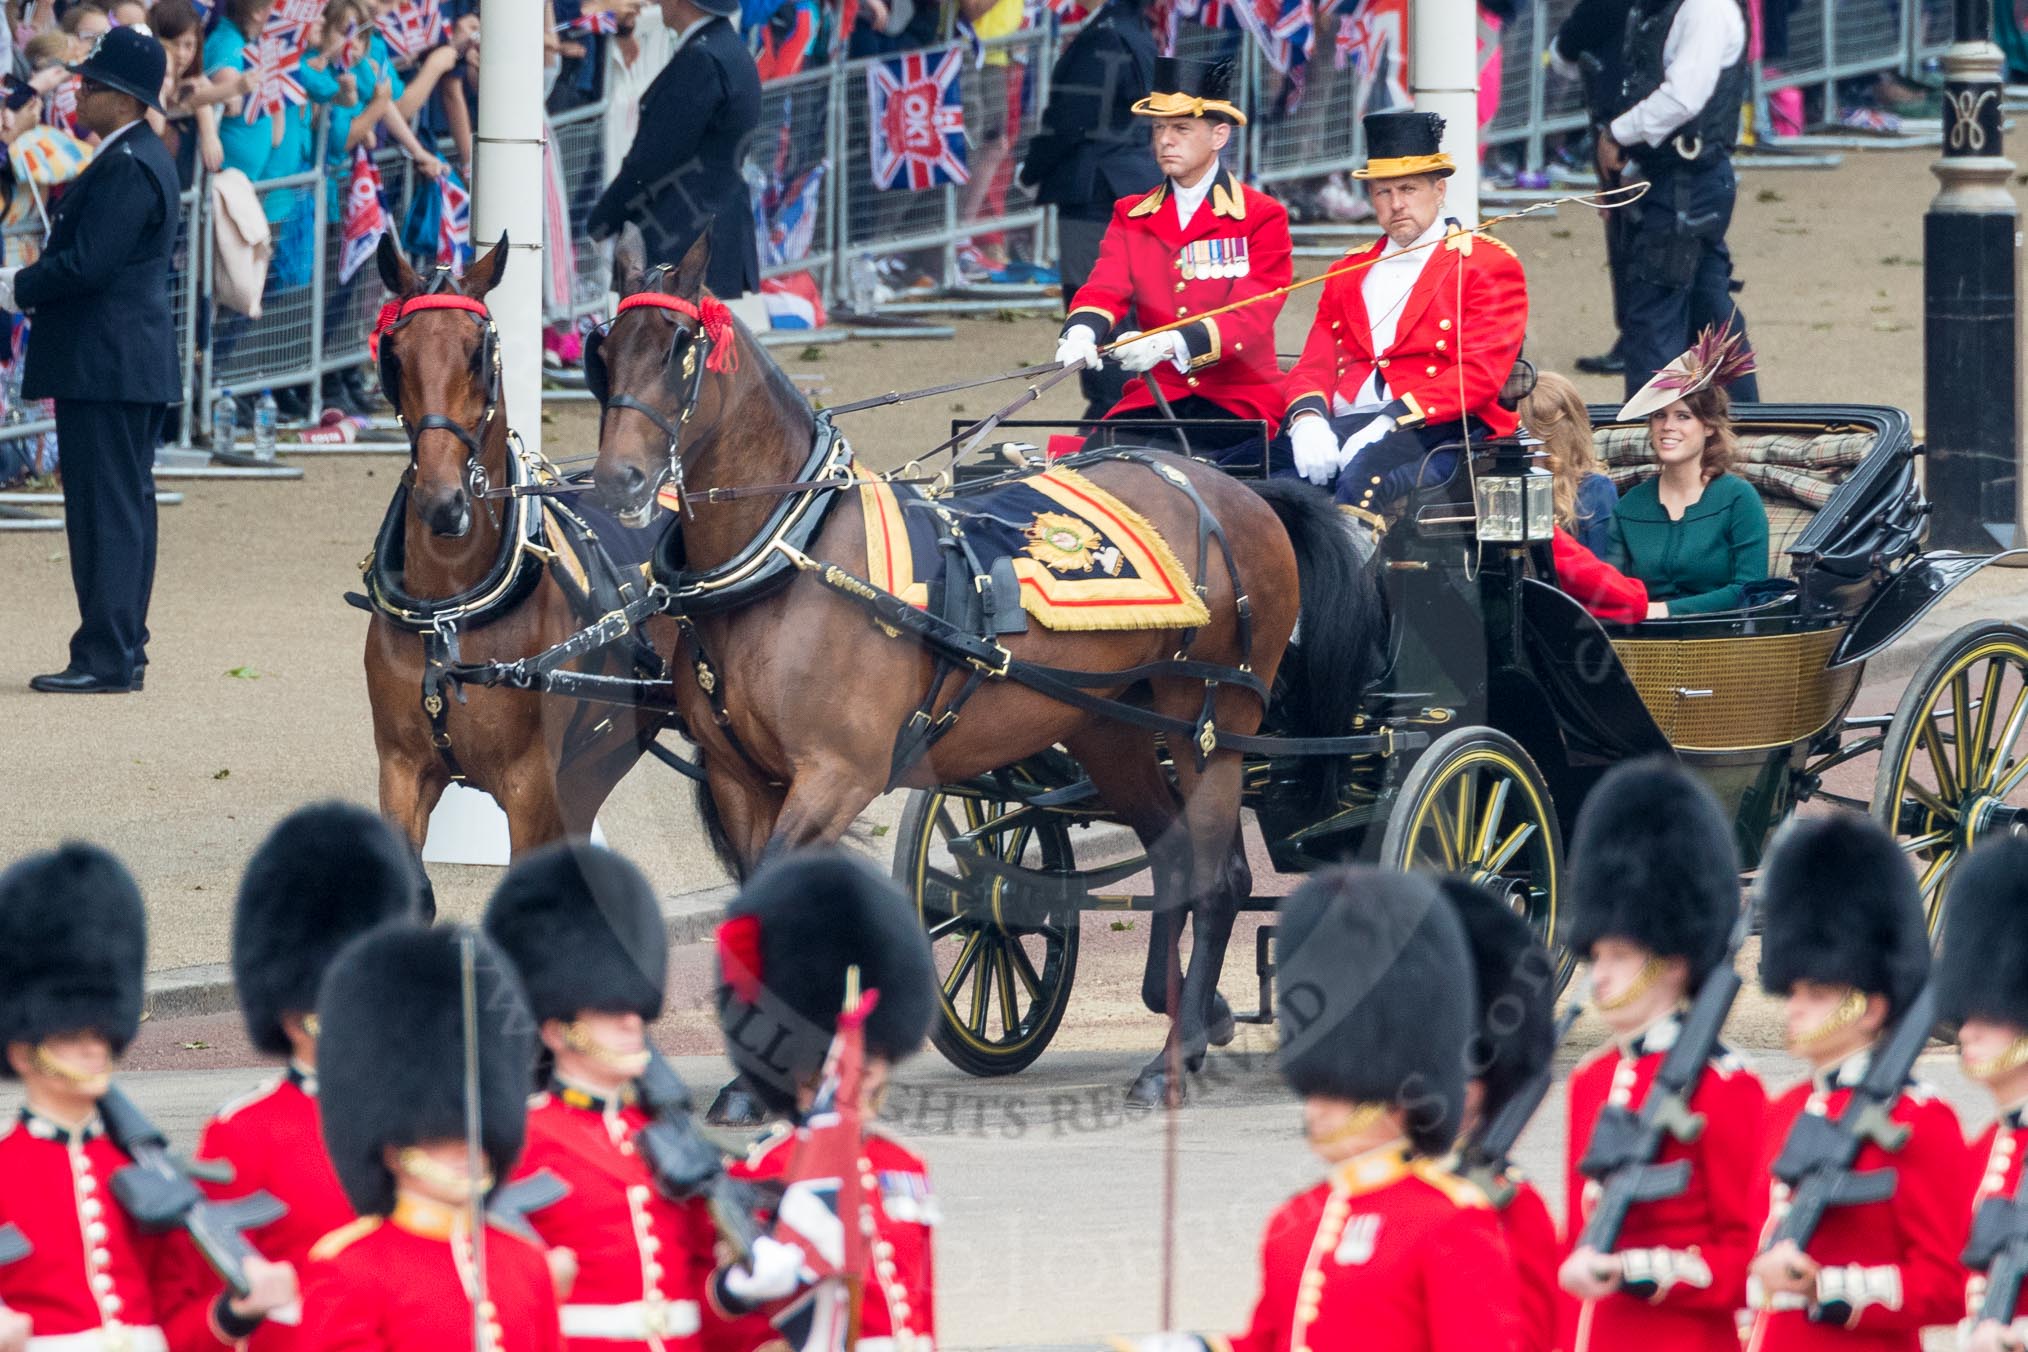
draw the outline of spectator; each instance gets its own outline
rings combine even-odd
[[[1579,0],[1551,40],[1550,61],[1559,74],[1582,82],[1586,111],[1594,133],[1593,147],[1602,147],[1608,136],[1607,125],[1621,109],[1622,70],[1620,49],[1631,0]],[[1613,344],[1605,353],[1578,357],[1574,364],[1581,373],[1619,376],[1626,370],[1621,338],[1621,279],[1625,271],[1626,213],[1619,211],[1600,212],[1605,233],[1614,322]],[[1620,187],[1620,171],[1608,171],[1595,153],[1594,167],[1601,190]]]
[[[1014,66],[1005,48],[986,49],[970,78],[962,81],[968,94],[966,120],[972,143],[968,161],[969,179],[961,194],[960,221],[967,222],[995,213],[990,203],[1009,150],[1010,89],[1018,101],[1020,70]],[[1025,14],[1024,0],[957,0],[957,12],[978,41],[1010,36],[1022,27]],[[966,281],[982,282],[1007,265],[1002,236],[995,232],[966,240],[958,250],[959,267]]]
[[[108,12],[97,4],[86,1],[67,9],[59,23],[59,30],[70,38],[71,62],[83,61],[96,43],[112,26]]]
[[[146,25],[153,27],[149,22],[150,8],[139,0],[120,0],[109,9],[109,16],[112,26],[127,26]]]
[[[201,163],[207,172],[217,172],[223,165],[223,147],[219,132],[218,104],[240,96],[242,83],[238,78],[216,85],[203,74],[201,63],[202,21],[190,0],[158,0],[147,24],[164,49],[167,61],[162,114],[150,113],[149,121],[161,134],[177,165],[180,186],[186,190],[194,183],[196,166]]]
[[[604,178],[608,183],[617,172],[640,127],[642,101],[647,91],[674,54],[676,35],[663,23],[659,6],[627,0],[613,11],[618,16],[619,32],[608,46],[605,86],[608,100],[604,124]]]

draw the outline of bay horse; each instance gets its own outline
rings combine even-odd
[[[428,681],[430,648],[444,640],[430,631],[430,617],[453,615],[454,662],[512,661],[541,652],[575,633],[583,622],[539,547],[511,564],[517,512],[538,509],[534,500],[487,501],[482,490],[514,481],[494,324],[482,300],[500,281],[508,257],[506,236],[455,280],[447,269],[419,279],[389,233],[379,242],[378,272],[394,298],[378,324],[376,352],[385,389],[410,436],[410,459],[368,572],[372,617],[363,655],[379,766],[379,809],[420,852],[431,812],[454,777],[491,794],[506,813],[514,853],[569,835],[588,835],[600,805],[674,715],[672,708],[609,706],[524,690]],[[666,660],[676,648],[674,623],[656,618],[647,641]],[[592,670],[617,660],[609,651],[575,665]],[[504,565],[527,569],[518,580],[499,577]],[[399,548],[398,569],[386,557]]]
[[[864,610],[800,569],[786,585],[741,607],[696,617],[687,652],[711,668],[709,683],[679,672],[675,690],[706,767],[705,826],[738,877],[778,852],[836,841],[860,812],[889,787],[927,787],[987,773],[1062,744],[1147,849],[1157,899],[1141,993],[1150,1011],[1172,1014],[1185,1069],[1198,1070],[1215,1035],[1229,1039],[1230,1017],[1215,987],[1239,903],[1252,886],[1238,834],[1243,756],[1221,747],[1200,764],[1179,742],[1165,774],[1156,732],[1056,701],[1012,680],[984,680],[942,739],[889,785],[897,737],[931,686],[934,659],[920,643],[884,636]],[[1324,495],[1299,482],[1247,485],[1202,462],[1153,453],[1140,461],[1100,460],[1080,470],[1175,542],[1196,541],[1201,521],[1191,495],[1163,475],[1182,475],[1230,542],[1231,569],[1214,549],[1197,584],[1211,617],[1191,638],[1179,629],[1060,632],[1034,626],[1003,639],[1014,659],[1083,671],[1115,672],[1177,656],[1251,670],[1271,688],[1301,613],[1298,681],[1306,708],[1276,712],[1300,736],[1348,733],[1384,627],[1380,599],[1351,536]],[[606,506],[622,515],[646,510],[665,481],[675,484],[690,507],[677,515],[685,571],[698,574],[728,562],[760,534],[781,498],[768,491],[710,501],[710,491],[792,482],[810,457],[820,428],[809,404],[751,335],[703,290],[708,236],[675,265],[645,271],[631,242],[622,242],[614,278],[624,302],[595,348],[603,415],[594,482]],[[1265,716],[1261,698],[1240,686],[1164,677],[1090,692],[1125,697],[1195,727],[1211,698],[1219,731],[1254,734]],[[805,552],[864,577],[866,533],[854,493],[841,491]],[[1129,1095],[1148,1104],[1182,1091],[1159,1054],[1139,1072]],[[1191,961],[1173,1003],[1184,911],[1193,916]],[[1237,603],[1242,592],[1251,598],[1251,656]]]

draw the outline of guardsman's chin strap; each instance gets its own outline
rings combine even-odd
[[[1983,1061],[1964,1061],[1964,1070],[1971,1079],[1982,1081],[1988,1081],[2028,1064],[2028,1034],[2017,1038],[1998,1054]]]
[[[46,1043],[37,1043],[34,1052],[34,1064],[41,1073],[63,1081],[82,1092],[93,1095],[103,1094],[111,1082],[111,1070],[86,1071],[51,1052]]]
[[[651,1055],[645,1047],[632,1052],[617,1051],[600,1042],[582,1022],[575,1020],[565,1026],[563,1036],[564,1043],[571,1051],[631,1078],[637,1077],[646,1070]]]

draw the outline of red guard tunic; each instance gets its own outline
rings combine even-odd
[[[1481,1352],[1515,1345],[1520,1318],[1514,1273],[1495,1214],[1481,1191],[1432,1161],[1411,1157],[1403,1141],[1346,1160],[1325,1181],[1287,1201],[1268,1222],[1261,1250],[1261,1289],[1248,1330],[1234,1338],[1206,1340],[1224,1352],[1324,1352],[1353,1347],[1363,1352]]]
[[[1990,1198],[2012,1198],[2020,1181],[2024,1156],[2028,1156],[2028,1122],[2018,1107],[2001,1115],[1971,1146],[1968,1157],[1971,1205],[1965,1219],[1968,1227],[1982,1205]],[[1984,1274],[1970,1273],[1966,1282],[1964,1314],[1967,1329],[1979,1320],[1986,1293]],[[2018,1304],[2013,1316],[2020,1318],[2023,1307]]]
[[[1403,427],[1455,422],[1474,414],[1501,436],[1515,429],[1518,415],[1496,401],[1525,338],[1528,304],[1523,268],[1511,249],[1496,238],[1457,232],[1432,250],[1398,315],[1395,338],[1385,353],[1376,353],[1362,288],[1364,267],[1326,281],[1315,321],[1298,362],[1283,382],[1288,417],[1308,411],[1331,417],[1335,396],[1356,407],[1367,382],[1377,371],[1393,398],[1406,405],[1408,414],[1396,420]],[[1387,241],[1381,240],[1334,266],[1377,260]]]
[[[1969,1227],[1962,1201],[1969,1187],[1969,1159],[1955,1112],[1926,1086],[1913,1085],[1895,1105],[1891,1117],[1912,1133],[1901,1150],[1891,1154],[1871,1143],[1863,1145],[1853,1167],[1860,1172],[1892,1169],[1897,1182],[1888,1201],[1830,1209],[1806,1250],[1832,1280],[1819,1282],[1820,1294],[1836,1294],[1857,1308],[1849,1326],[1811,1322],[1795,1296],[1780,1296],[1771,1310],[1755,1282],[1750,1284],[1749,1305],[1757,1310],[1748,1344],[1749,1352],[1800,1352],[1866,1348],[1886,1352],[1920,1352],[1922,1328],[1957,1321],[1964,1274],[1959,1262]],[[1863,1052],[1816,1080],[1796,1086],[1769,1105],[1760,1174],[1766,1178],[1801,1113],[1837,1116],[1866,1070]],[[1773,1181],[1766,1239],[1787,1211],[1788,1186]]]
[[[529,1105],[526,1145],[515,1175],[522,1176],[547,1168],[569,1186],[567,1197],[530,1215],[529,1221],[547,1245],[571,1249],[577,1258],[578,1274],[561,1313],[563,1330],[571,1352],[693,1352],[699,1345],[702,1291],[714,1267],[715,1230],[702,1203],[674,1203],[657,1192],[633,1139],[651,1120],[642,1109],[566,1088],[534,1096]]]
[[[1559,1347],[1559,1331],[1567,1326],[1569,1297],[1563,1292],[1556,1278],[1562,1247],[1545,1201],[1534,1185],[1515,1173],[1510,1179],[1516,1189],[1505,1205],[1496,1211],[1516,1275],[1518,1304],[1523,1338],[1516,1346],[1516,1352],[1550,1352]]]
[[[364,1217],[320,1240],[301,1276],[304,1308],[298,1346],[306,1352],[468,1352],[474,1345],[472,1244],[444,1207],[413,1209],[403,1197],[390,1218]],[[485,1241],[486,1298],[492,1306],[483,1352],[561,1352],[564,1347],[550,1270],[540,1249],[495,1226],[489,1226]]]
[[[1760,1081],[1727,1051],[1710,1062],[1691,1097],[1690,1108],[1706,1120],[1697,1142],[1666,1141],[1656,1163],[1691,1162],[1688,1189],[1676,1198],[1634,1205],[1620,1237],[1619,1251],[1658,1250],[1658,1266],[1674,1277],[1651,1302],[1623,1292],[1579,1305],[1573,1352],[1740,1352],[1735,1313],[1744,1306],[1747,1268],[1756,1251],[1768,1201],[1764,1177],[1746,1165],[1761,1154],[1766,1101]],[[1615,1042],[1580,1065],[1569,1084],[1570,1123],[1567,1147],[1567,1214],[1572,1245],[1581,1236],[1597,1187],[1577,1170],[1600,1112],[1609,1103],[1640,1109],[1665,1053],[1681,1026],[1673,1015],[1650,1028],[1624,1049]]]
[[[1064,328],[1077,323],[1081,312],[1111,329],[1132,307],[1137,327],[1146,330],[1287,286],[1292,280],[1292,247],[1286,209],[1274,199],[1243,184],[1223,169],[1187,224],[1179,226],[1171,186],[1166,182],[1146,195],[1119,199],[1088,282],[1076,292]],[[1154,367],[1155,378],[1169,401],[1200,395],[1240,418],[1265,420],[1272,431],[1279,423],[1283,404],[1273,328],[1283,304],[1278,298],[1187,325],[1178,331],[1188,345],[1192,364],[1185,374],[1166,361]],[[1144,381],[1134,380],[1107,417],[1131,416],[1155,405]]]
[[[211,1319],[211,1294],[196,1277],[201,1261],[183,1234],[143,1234],[113,1199],[109,1184],[114,1173],[132,1162],[94,1120],[76,1134],[27,1111],[0,1139],[0,1223],[16,1226],[33,1248],[27,1257],[0,1267],[0,1304],[31,1319],[31,1348],[43,1339],[70,1338],[64,1352],[158,1352],[233,1347]]]
[[[868,1130],[862,1162],[862,1184],[869,1199],[874,1198],[874,1272],[864,1289],[858,1352],[935,1352],[933,1237],[940,1215],[924,1161],[900,1142],[878,1130]],[[788,1171],[794,1139],[793,1132],[784,1127],[757,1143],[745,1161],[733,1164],[727,1172],[735,1178],[757,1182],[781,1180]],[[765,1314],[736,1314],[717,1309],[714,1288],[713,1313],[720,1323],[708,1339],[713,1349],[754,1349],[781,1338]]]

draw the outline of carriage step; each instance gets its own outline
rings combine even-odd
[[[1273,999],[1273,981],[1276,968],[1272,955],[1272,943],[1277,927],[1263,924],[1256,932],[1256,973],[1259,983],[1258,1011],[1252,1013],[1234,1014],[1235,1021],[1243,1024],[1270,1025],[1274,1022]]]

